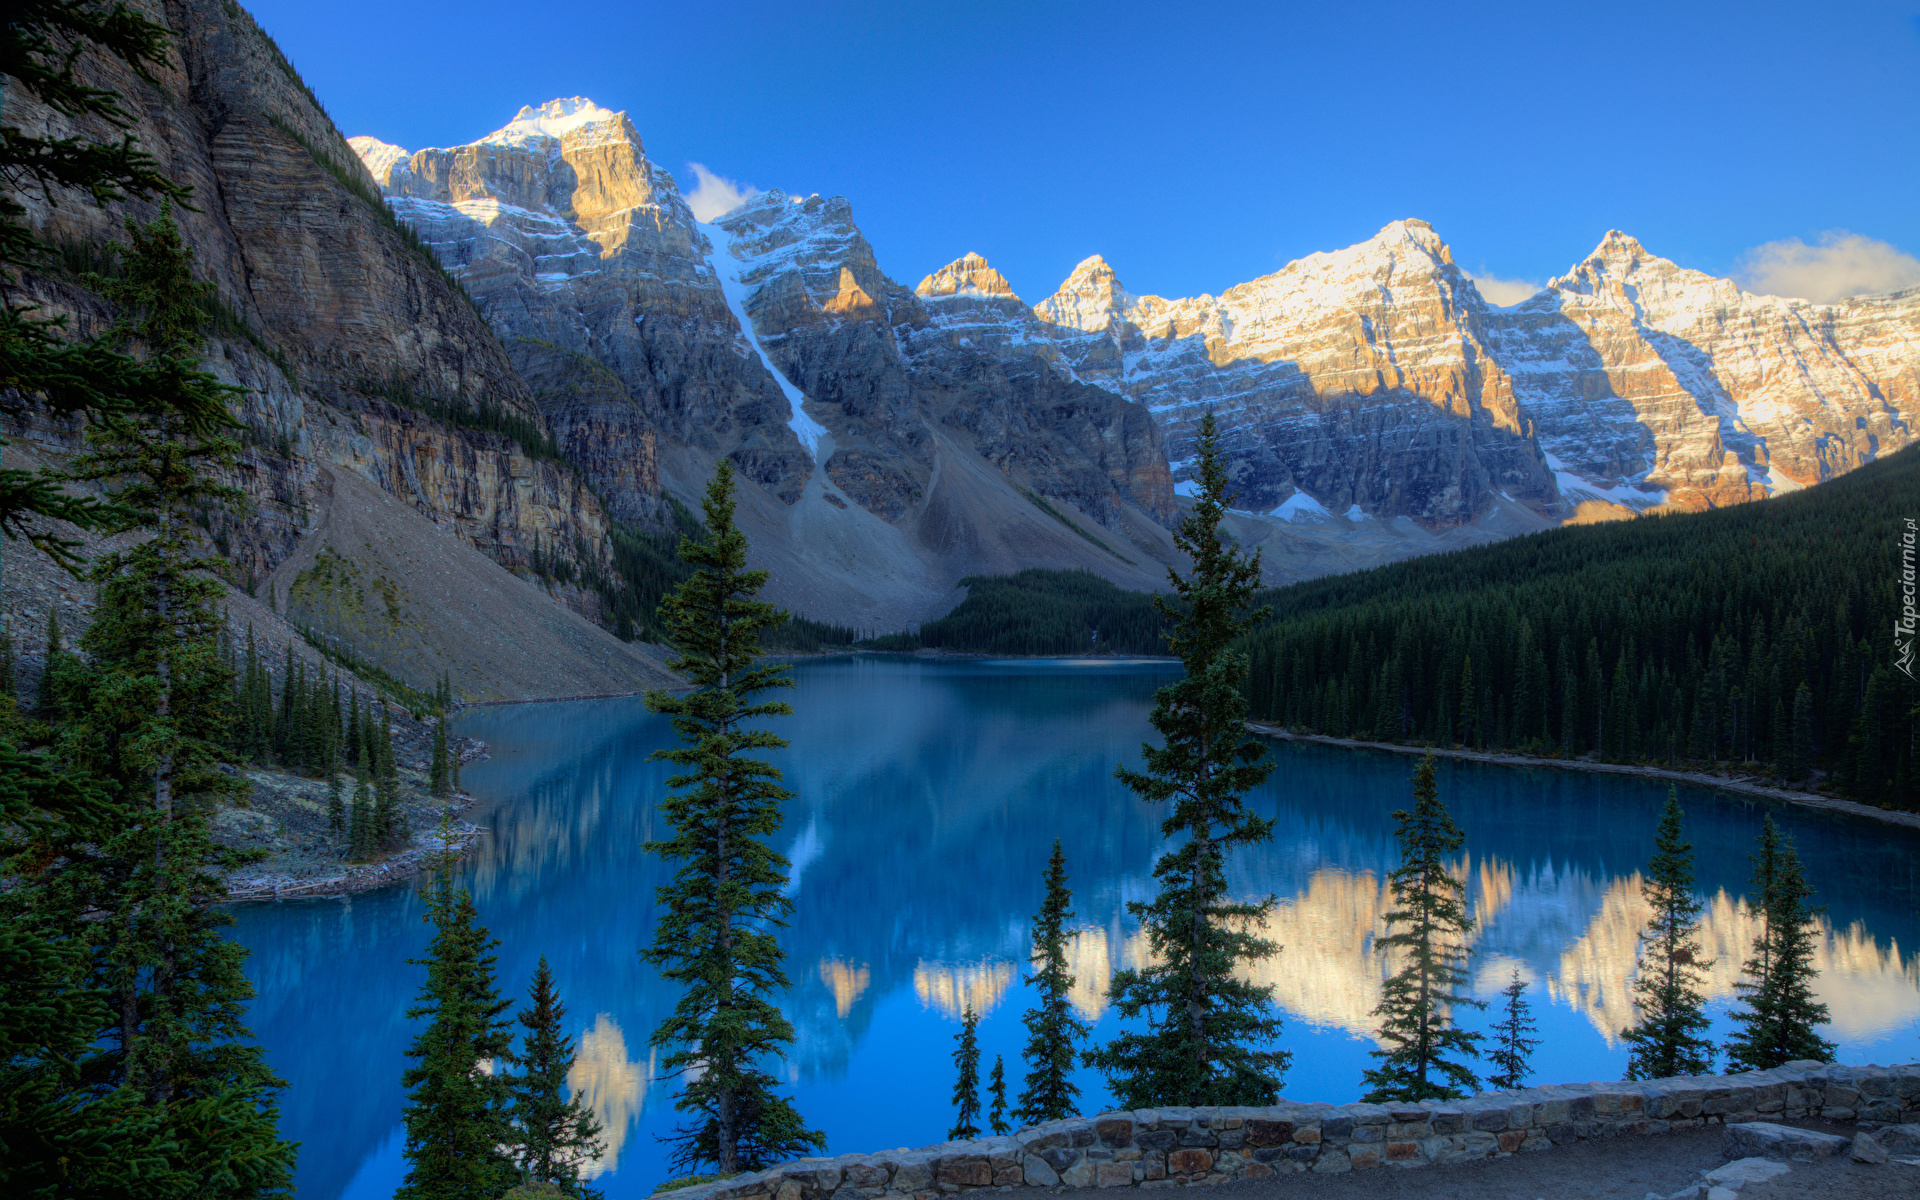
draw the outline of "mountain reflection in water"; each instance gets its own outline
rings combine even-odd
[[[796,667],[795,715],[774,725],[793,747],[777,757],[796,796],[776,846],[793,861],[786,1010],[798,1033],[786,1074],[799,1109],[836,1152],[936,1142],[950,1123],[952,1038],[964,1007],[980,1013],[983,1056],[1004,1055],[1012,1093],[1024,1075],[1025,941],[1053,838],[1062,838],[1075,894],[1074,1005],[1104,1039],[1117,1027],[1103,990],[1111,971],[1144,962],[1145,944],[1125,904],[1150,897],[1161,814],[1117,786],[1113,767],[1137,762],[1153,690],[1172,676],[1164,663],[956,662],[850,657]],[[653,808],[667,771],[646,757],[671,734],[637,699],[474,709],[460,727],[490,743],[494,757],[463,772],[494,835],[461,874],[498,939],[501,989],[520,999],[540,953],[550,958],[579,1054],[571,1081],[607,1125],[605,1154],[590,1168],[609,1197],[643,1196],[667,1173],[659,1138],[680,1123],[650,1037],[676,998],[635,955],[650,939],[654,889],[666,876],[639,844],[660,834]],[[1473,991],[1491,1000],[1516,972],[1530,983],[1544,1042],[1534,1061],[1542,1082],[1619,1077],[1638,933],[1648,915],[1638,887],[1666,786],[1629,777],[1441,762],[1439,786],[1469,839],[1454,867],[1473,905]],[[284,1098],[283,1132],[302,1142],[300,1193],[313,1198],[388,1196],[404,1170],[396,1135],[411,1004],[428,931],[411,887],[351,898],[248,906],[236,911],[259,995],[250,1022],[292,1088]],[[1284,1091],[1295,1100],[1352,1100],[1373,1044],[1371,1011],[1394,964],[1375,953],[1394,859],[1391,812],[1408,801],[1410,757],[1277,743],[1281,768],[1249,804],[1277,821],[1273,842],[1235,856],[1229,878],[1236,896],[1278,900],[1266,934],[1284,948],[1249,974],[1274,988],[1294,1058]],[[1843,1062],[1920,1059],[1916,836],[1880,825],[1683,788],[1697,864],[1717,1038],[1755,927],[1744,901],[1752,841],[1767,810],[1795,839],[1824,906],[1815,956]],[[1087,1112],[1108,1102],[1097,1075],[1079,1073]]]

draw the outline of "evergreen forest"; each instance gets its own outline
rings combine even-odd
[[[1914,777],[1916,683],[1899,668],[1893,631],[1901,612],[1902,537],[1920,508],[1920,455],[1909,449],[1808,491],[1738,507],[1552,531],[1497,544],[1294,585],[1262,596],[1275,616],[1249,638],[1251,715],[1300,730],[1368,739],[1767,772],[1787,782],[1823,777],[1843,794],[1867,803],[1900,809],[1920,808]]]
[[[968,597],[945,616],[923,624],[917,632],[875,638],[861,645],[877,650],[906,651],[928,648],[1001,655],[1062,655],[1094,652],[1130,655],[1165,655],[1164,622],[1148,594],[1125,590],[1086,570],[1051,570],[1035,568],[1004,576],[969,576],[960,582],[969,589]]]

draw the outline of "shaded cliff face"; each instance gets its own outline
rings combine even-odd
[[[534,405],[616,516],[648,519],[663,486],[691,499],[714,459],[727,456],[756,488],[742,506],[761,563],[775,567],[774,594],[806,614],[893,628],[945,610],[962,575],[1032,566],[1089,566],[1131,586],[1152,586],[1171,549],[1165,530],[1175,508],[1159,430],[1143,407],[1046,364],[1011,361],[947,335],[913,293],[884,275],[845,200],[764,195],[707,226],[697,223],[666,172],[649,162],[629,118],[578,98],[523,109],[509,125],[468,146],[412,151],[360,137],[352,145],[400,214],[469,290],[532,389]]]
[[[1323,512],[1389,520],[1407,516],[1429,531],[1482,522],[1589,520],[1665,506],[1691,509],[1747,501],[1820,481],[1905,444],[1920,383],[1920,291],[1825,305],[1744,294],[1730,282],[1680,268],[1613,232],[1588,259],[1521,306],[1488,306],[1428,224],[1401,220],[1357,247],[1310,256],[1218,296],[1174,300],[1130,294],[1104,259],[1083,261],[1054,295],[1022,314],[982,261],[959,260],[922,286],[949,297],[929,307],[951,331],[1008,359],[1042,359],[1150,406],[1167,437],[1177,477],[1187,471],[1194,420],[1211,411],[1222,423],[1241,509],[1321,524]]]
[[[532,392],[499,340],[426,251],[408,242],[353,152],[274,45],[243,10],[219,0],[173,0],[147,6],[177,32],[170,64],[150,85],[110,61],[85,63],[91,77],[125,95],[137,120],[130,132],[169,175],[194,187],[193,206],[175,214],[231,321],[217,331],[208,368],[246,389],[240,414],[248,426],[238,479],[252,508],[215,532],[239,567],[262,576],[277,568],[312,525],[322,467],[345,467],[373,481],[421,516],[511,569],[524,565],[535,544],[582,569],[609,562],[607,517],[582,481],[562,464],[534,460],[512,438],[422,412],[493,409],[543,430]],[[150,205],[103,210],[67,197],[50,204],[35,194],[23,196],[36,227],[55,241],[96,244],[123,238],[122,215],[151,216]],[[87,333],[110,315],[70,280],[40,275],[22,281],[27,290]],[[54,113],[25,111],[10,94],[9,120],[100,137],[106,129],[67,129]],[[561,598],[597,616],[598,600],[571,588]]]

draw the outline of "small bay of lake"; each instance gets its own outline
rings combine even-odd
[[[793,919],[781,936],[794,986],[784,1005],[798,1032],[787,1070],[791,1096],[837,1154],[941,1141],[951,1120],[952,1042],[963,1006],[979,1011],[985,1063],[1004,1055],[1011,1096],[1020,1088],[1025,944],[1053,838],[1063,839],[1075,892],[1077,1004],[1102,1040],[1118,1026],[1101,993],[1111,970],[1140,962],[1143,944],[1125,903],[1150,897],[1161,815],[1112,779],[1116,765],[1137,765],[1155,689],[1173,678],[1174,664],[1091,660],[942,662],[872,656],[807,661],[795,666],[794,715],[771,723],[793,746],[774,756],[796,794],[775,845],[792,860]],[[472,709],[458,729],[489,742],[492,760],[467,766],[463,779],[492,835],[459,871],[499,947],[499,983],[518,1003],[541,953],[552,963],[579,1052],[574,1081],[606,1123],[608,1148],[593,1183],[612,1198],[645,1196],[668,1172],[656,1137],[674,1128],[673,1080],[659,1076],[649,1037],[676,999],[635,953],[651,939],[654,890],[665,874],[640,843],[665,833],[654,814],[668,765],[647,761],[673,734],[635,698]],[[1541,1034],[1534,1083],[1620,1078],[1637,934],[1648,916],[1638,889],[1666,786],[1651,779],[1440,761],[1439,787],[1469,839],[1460,863],[1474,917],[1474,992],[1493,1002],[1515,972],[1529,981]],[[236,937],[252,950],[250,1024],[290,1088],[283,1099],[282,1134],[302,1142],[298,1187],[311,1200],[388,1197],[400,1180],[403,1052],[419,1024],[405,1019],[425,971],[407,963],[429,940],[415,888],[398,886],[349,898],[238,906]],[[1386,873],[1396,864],[1392,812],[1409,801],[1410,756],[1276,742],[1278,771],[1248,803],[1277,822],[1273,841],[1232,860],[1235,893],[1278,898],[1268,933],[1284,949],[1254,973],[1274,987],[1293,1060],[1283,1091],[1294,1100],[1356,1099],[1384,971],[1370,941],[1383,931]],[[1920,1060],[1920,836],[1899,827],[1682,787],[1698,869],[1715,1038],[1726,1037],[1734,984],[1757,926],[1744,904],[1754,838],[1767,811],[1795,839],[1823,912],[1815,961],[1842,1063]],[[1081,1072],[1083,1112],[1109,1102],[1097,1074]],[[1493,1009],[1462,1021],[1488,1027]]]

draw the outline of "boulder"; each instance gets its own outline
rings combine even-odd
[[[1856,1162],[1877,1165],[1886,1163],[1889,1158],[1888,1151],[1870,1134],[1862,1132],[1856,1135],[1850,1147],[1850,1158]]]
[[[1748,1157],[1736,1160],[1705,1174],[1704,1181],[1709,1187],[1724,1187],[1737,1190],[1750,1183],[1764,1182],[1790,1171],[1788,1164],[1762,1157]]]
[[[1848,1138],[1767,1122],[1745,1122],[1726,1125],[1723,1144],[1724,1151],[1730,1158],[1760,1157],[1784,1161],[1813,1161],[1840,1153],[1849,1146]]]

